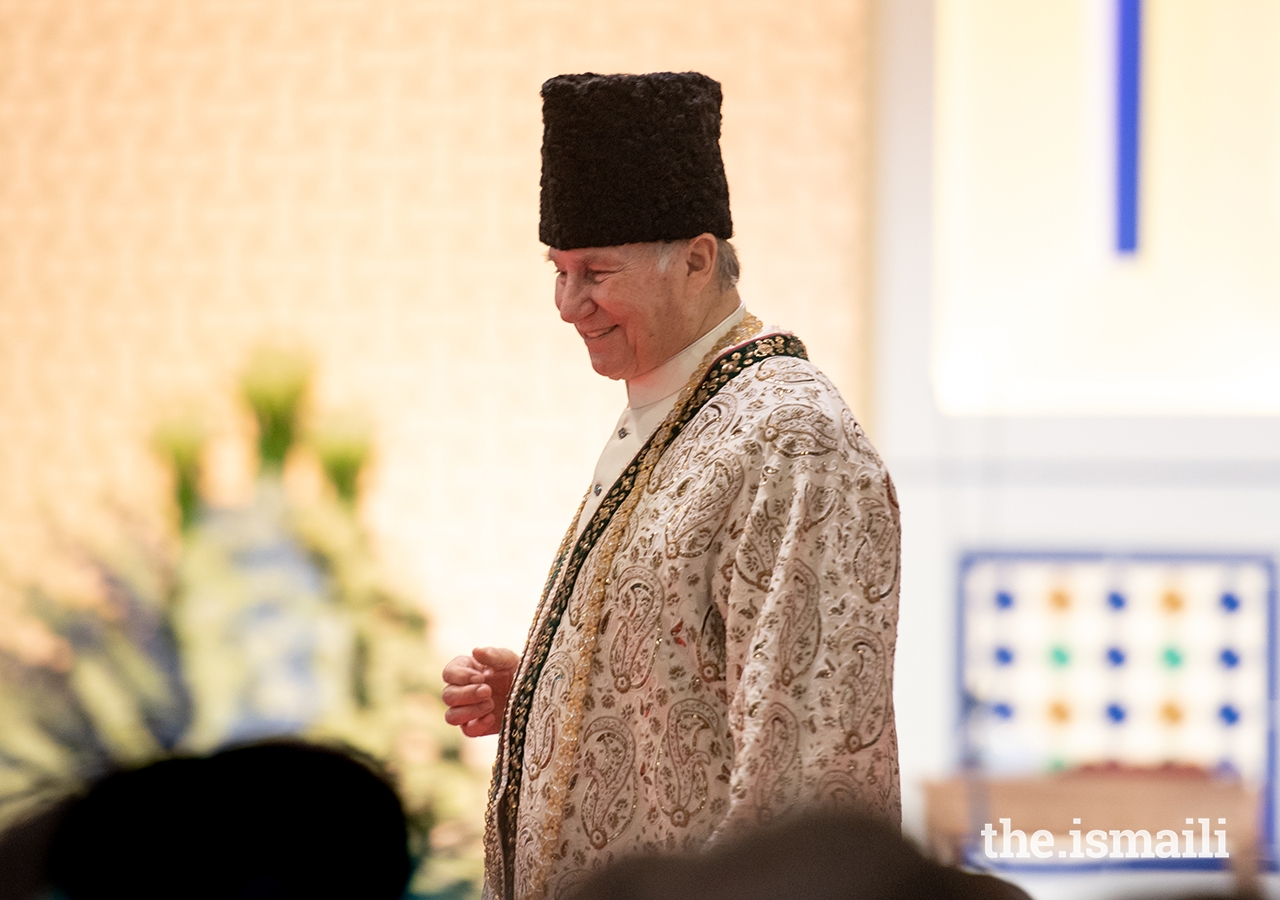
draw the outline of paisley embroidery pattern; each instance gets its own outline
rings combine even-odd
[[[631,490],[649,444],[647,442],[610,490],[580,536],[574,541],[576,516],[566,533],[548,576],[512,689],[504,719],[489,797],[485,828],[486,883],[499,886],[504,900],[511,900],[515,895],[517,855],[516,838],[518,833],[520,792],[523,781],[527,730],[535,693],[579,573],[588,555]],[[579,516],[586,500],[579,507]]]
[[[764,439],[774,444],[780,453],[787,457],[820,456],[835,450],[838,444],[835,422],[814,406],[808,404],[792,403],[780,406],[769,415],[763,434]]]
[[[581,751],[587,784],[582,798],[582,824],[592,847],[599,850],[620,835],[630,823],[635,810],[636,792],[634,764],[635,758],[635,741],[625,722],[617,718],[604,717],[594,720],[585,730],[582,737]]]
[[[504,900],[513,900],[516,833],[518,829],[526,731],[534,693],[552,645],[557,635],[568,603],[577,586],[584,561],[601,540],[614,515],[629,497],[654,438],[650,438],[608,492],[580,535],[574,540],[574,522],[569,527],[548,577],[520,665],[504,719],[486,815],[486,882],[498,888]],[[742,372],[768,358],[779,356],[806,358],[803,344],[793,336],[774,334],[757,337],[716,359],[678,415],[674,429],[668,434],[666,451],[698,412]]]
[[[854,557],[855,576],[868,602],[875,603],[889,596],[897,585],[900,560],[900,529],[896,513],[880,499],[864,495],[857,500],[861,526]]]
[[[817,577],[807,566],[797,561],[790,565],[782,590],[778,627],[778,679],[785,688],[800,674],[808,670],[816,656],[821,636],[821,628],[817,600],[819,587]]]
[[[761,380],[780,382],[789,384],[808,383],[816,380],[811,370],[798,360],[780,357],[767,360],[759,365],[756,370],[756,377]]]
[[[857,783],[849,773],[841,770],[829,770],[821,779],[818,792],[820,802],[826,807],[838,809],[857,809],[859,800],[859,792]]]
[[[569,871],[557,880],[551,896],[557,900],[571,897],[579,886],[589,878],[591,874],[588,869],[577,868]]]
[[[844,671],[840,679],[840,724],[845,733],[845,744],[850,753],[856,753],[879,740],[890,714],[888,685],[889,661],[883,641],[871,630],[860,626],[851,629],[841,642]]]
[[[560,702],[568,688],[572,675],[572,664],[564,653],[558,653],[549,658],[543,672],[546,688],[536,696],[531,715],[531,720],[526,740],[525,772],[531,781],[536,780],[551,760],[555,745]]]
[[[697,658],[700,678],[705,682],[710,683],[725,680],[724,666],[726,647],[726,637],[724,621],[717,608],[713,605],[708,608],[699,631],[697,643]]]
[[[851,412],[846,407],[841,414],[842,429],[847,442],[853,450],[855,456],[868,460],[873,465],[878,468],[882,467],[882,460]]]
[[[805,532],[821,524],[829,517],[836,507],[839,495],[835,487],[827,486],[821,487],[807,482],[802,489],[801,498],[801,514],[800,531]]]
[[[772,578],[780,543],[785,533],[785,522],[771,517],[763,506],[753,509],[749,515],[746,529],[742,537],[735,560],[735,566],[740,575],[749,585],[766,591]]]
[[[646,683],[651,672],[657,647],[656,642],[660,626],[663,594],[661,585],[653,571],[649,567],[633,566],[622,572],[618,579],[620,585],[615,602],[618,624],[609,653],[610,668],[615,689],[621,694]]]
[[[826,377],[796,354],[798,343],[776,336],[724,354],[697,389],[657,464],[623,531],[589,522],[583,539],[563,546],[522,662],[495,768],[501,779],[487,829],[488,891],[497,900],[559,900],[585,876],[611,860],[642,852],[696,852],[712,837],[816,801],[857,808],[896,822],[899,808],[891,681],[897,598],[897,507],[887,475]],[[567,700],[555,690],[562,654],[571,663],[575,681]],[[601,507],[633,490],[625,473]],[[741,474],[740,487],[713,463],[730,459]]]
[[[666,554],[670,557],[680,556],[690,558],[700,556],[708,550],[721,527],[729,508],[744,484],[741,464],[731,456],[714,457],[700,472],[690,474],[675,485],[674,492],[680,503],[666,527]]]
[[[516,856],[520,859],[536,858],[542,855],[543,851],[541,837],[533,828],[526,826],[520,829],[516,839]],[[513,872],[515,891],[516,896],[526,896],[529,892],[529,871],[526,865],[516,865]]]
[[[774,702],[763,710],[762,734],[759,739],[758,767],[755,773],[753,788],[757,821],[763,824],[783,813],[790,804],[785,776],[796,763],[799,746],[799,726],[795,716],[785,705]]]
[[[657,769],[659,806],[676,828],[684,828],[705,807],[708,791],[707,768],[711,761],[709,746],[716,738],[720,728],[719,717],[710,705],[695,699],[684,699],[672,705],[667,716],[666,736],[662,746]]]
[[[657,467],[649,487],[651,494],[669,490],[680,474],[693,467],[693,463],[714,449],[719,437],[735,418],[738,406],[736,398],[727,394],[718,394],[704,406],[681,433]]]

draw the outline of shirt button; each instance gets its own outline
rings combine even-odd
[[[593,488],[593,492],[595,496],[599,496],[602,492],[602,488],[601,484],[595,484]]]
[[[618,436],[620,440],[624,438],[629,434],[628,430],[624,427],[623,427],[618,430]]]

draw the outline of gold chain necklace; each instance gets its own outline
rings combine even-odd
[[[582,629],[582,638],[575,661],[560,741],[555,751],[554,776],[549,792],[542,837],[542,847],[530,876],[526,897],[532,900],[544,895],[551,859],[557,848],[573,765],[582,725],[586,693],[597,642],[601,614],[608,589],[612,583],[610,571],[633,513],[663,452],[669,443],[686,407],[712,364],[726,348],[741,343],[759,332],[764,324],[756,317],[746,312],[742,321],[719,340],[705,356],[681,391],[673,408],[657,429],[642,460],[633,487],[611,519],[603,538],[588,594]]]

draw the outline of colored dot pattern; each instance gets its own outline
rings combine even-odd
[[[1260,647],[1267,609],[1258,599],[1257,576],[1225,565],[1222,589],[1205,591],[1203,560],[1184,570],[1181,563],[1165,561],[1128,563],[1144,573],[1136,577],[1123,565],[1094,566],[1081,578],[1059,560],[1026,564],[1038,567],[1033,577],[1022,577],[1018,563],[1003,559],[982,576],[991,587],[965,601],[965,615],[975,617],[975,628],[964,631],[981,661],[973,671],[974,711],[986,717],[989,729],[971,735],[980,758],[988,753],[997,767],[1033,754],[1041,771],[1070,768],[1090,759],[1161,758],[1203,766],[1224,758],[1256,778],[1265,752],[1253,749],[1268,728],[1254,679],[1264,678],[1268,655]]]
[[[1168,701],[1159,706],[1158,715],[1162,722],[1169,726],[1177,726],[1183,724],[1186,718],[1186,713],[1182,706],[1174,701]],[[1046,710],[1047,718],[1056,725],[1065,725],[1073,719],[1073,711],[1069,703],[1059,700],[1049,704]],[[1130,709],[1120,702],[1112,702],[1103,709],[1103,714],[1106,720],[1113,725],[1122,725],[1130,719]],[[1232,704],[1223,704],[1218,709],[1217,716],[1225,726],[1235,726],[1242,720],[1242,712]],[[996,702],[989,707],[991,713],[998,718],[1007,721],[1015,718],[1016,712],[1014,704],[1007,702]]]

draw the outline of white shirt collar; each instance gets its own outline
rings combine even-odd
[[[629,408],[635,410],[651,405],[678,392],[689,380],[703,358],[721,338],[745,318],[745,307],[741,302],[733,312],[699,339],[662,364],[626,382]]]

